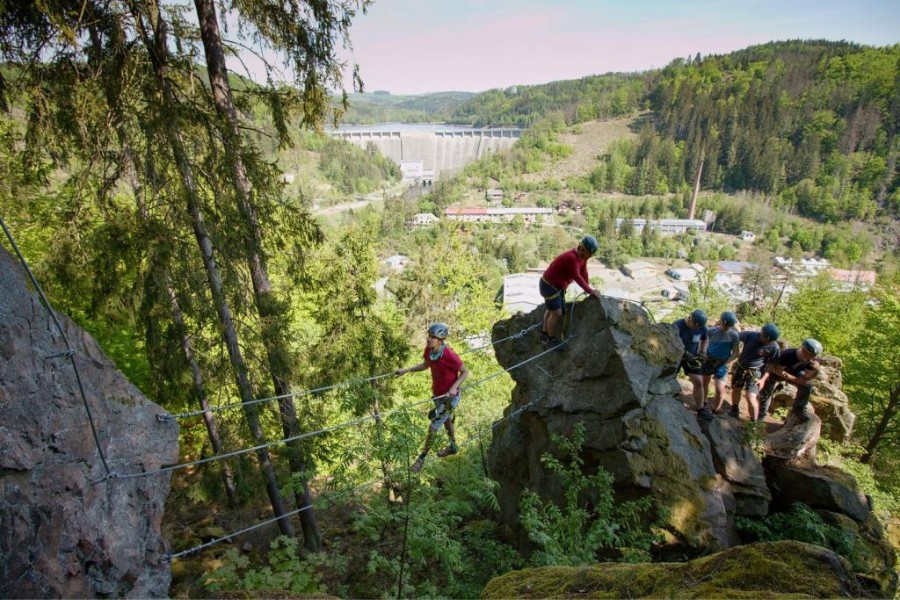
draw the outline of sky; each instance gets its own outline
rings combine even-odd
[[[900,0],[375,0],[366,13],[357,15],[350,30],[353,53],[341,58],[358,63],[366,91],[388,91],[394,94],[417,94],[442,91],[480,92],[488,89],[572,79],[613,71],[630,72],[663,67],[674,58],[723,53],[774,40],[799,39],[845,40],[868,45],[882,46],[900,43]]]

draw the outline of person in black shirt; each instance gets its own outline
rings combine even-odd
[[[813,389],[811,381],[819,374],[820,366],[817,357],[823,350],[822,344],[814,338],[807,338],[799,348],[790,348],[782,351],[777,359],[769,363],[766,372],[761,381],[762,389],[759,395],[760,406],[759,419],[763,419],[767,413],[775,390],[783,382],[790,383],[798,389],[792,405],[792,410],[801,422],[808,420],[808,409],[809,399]]]
[[[751,331],[744,331],[739,334],[742,347],[739,357],[732,370],[732,402],[731,417],[740,418],[740,403],[742,390],[746,390],[746,395],[750,420],[756,420],[758,413],[757,395],[760,388],[759,382],[768,363],[777,358],[779,351],[777,340],[780,334],[777,326],[772,323],[766,323],[759,332]]]

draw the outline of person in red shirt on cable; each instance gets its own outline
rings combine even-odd
[[[576,248],[566,251],[555,258],[544,272],[539,283],[540,294],[544,298],[546,309],[544,314],[541,340],[543,344],[551,346],[559,345],[566,289],[574,281],[586,292],[598,298],[602,295],[588,284],[587,260],[596,253],[598,246],[597,240],[589,235],[584,237]]]
[[[400,376],[409,372],[423,371],[427,369],[431,371],[434,407],[428,414],[431,421],[423,449],[411,469],[414,473],[421,471],[426,457],[432,446],[435,436],[442,426],[446,428],[450,443],[446,448],[438,452],[439,458],[458,453],[458,449],[455,438],[454,412],[460,401],[460,387],[469,373],[459,356],[445,342],[450,330],[443,322],[430,325],[427,334],[426,346],[423,353],[423,362],[412,367],[396,369],[395,375]]]

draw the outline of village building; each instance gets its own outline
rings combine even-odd
[[[682,234],[691,231],[698,233],[706,231],[707,225],[703,220],[695,219],[670,219],[650,220],[642,218],[636,218],[634,219],[628,219],[633,226],[636,233],[641,233],[645,227],[649,227],[657,231],[662,234]],[[626,219],[622,218],[616,218],[616,230],[620,228]]]
[[[653,265],[647,262],[641,261],[635,261],[623,265],[621,269],[624,274],[636,279],[652,277],[657,275],[657,268]]]
[[[861,289],[866,290],[876,283],[876,272],[874,271],[831,269],[829,273],[832,279],[840,284],[841,289],[849,291],[856,289]]]
[[[666,271],[666,275],[677,281],[695,281],[698,277],[698,272],[693,268],[671,268]]]
[[[549,208],[527,207],[503,208],[505,207],[491,208],[480,207],[470,208],[451,208],[445,209],[445,217],[449,220],[468,222],[483,223],[487,222],[494,223],[510,222],[520,215],[526,223],[554,223],[554,210]]]
[[[408,224],[410,227],[425,227],[433,225],[439,222],[439,218],[431,213],[417,213]]]
[[[715,281],[718,283],[740,283],[746,272],[755,267],[752,263],[741,261],[720,261],[717,266]]]

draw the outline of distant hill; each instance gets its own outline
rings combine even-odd
[[[380,91],[374,93],[348,94],[350,108],[341,121],[347,124],[367,124],[389,122],[439,122],[448,121],[458,108],[477,95],[467,92],[445,92],[416,95],[394,95]]]

